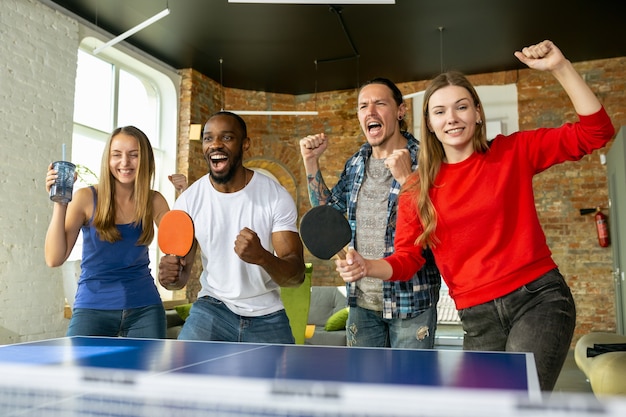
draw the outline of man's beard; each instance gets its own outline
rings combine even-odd
[[[211,179],[218,184],[225,184],[229,182],[234,176],[236,171],[236,167],[240,165],[241,161],[241,154],[234,159],[233,163],[225,173],[218,175],[214,173],[212,169],[212,165],[209,158],[205,158],[208,162]]]

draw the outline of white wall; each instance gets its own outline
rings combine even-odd
[[[64,336],[69,321],[63,317],[64,303],[61,268],[50,269],[45,265],[43,251],[44,237],[51,214],[52,206],[45,192],[44,178],[49,162],[60,158],[62,143],[71,144],[74,86],[79,39],[77,22],[35,0],[1,0],[0,6],[0,165],[0,344],[28,341]]]
[[[62,144],[67,143],[67,154],[71,155],[74,91],[79,43],[85,38],[98,42],[109,40],[114,36],[70,13],[48,0],[0,0],[0,134],[0,344],[29,341],[64,336],[69,320],[63,317],[65,299],[62,268],[48,268],[44,263],[43,245],[46,231],[51,216],[52,206],[45,192],[44,178],[49,163],[60,158]],[[158,84],[171,117],[161,117],[161,132],[167,143],[161,145],[170,155],[175,155],[180,77],[177,71],[139,50],[122,42],[117,47],[136,63],[149,66]],[[175,158],[162,162],[163,174],[156,180],[167,183],[167,174],[174,172]],[[163,193],[172,205],[173,199],[173,187],[170,194],[165,186]],[[106,54],[117,54],[111,47]]]

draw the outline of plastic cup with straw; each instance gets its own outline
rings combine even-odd
[[[62,143],[62,159],[53,163],[53,169],[57,171],[57,179],[50,189],[50,199],[55,202],[63,204],[68,204],[72,199],[74,178],[76,167],[73,163],[66,161],[66,144]]]

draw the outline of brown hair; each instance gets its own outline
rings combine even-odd
[[[400,90],[395,83],[388,79],[383,77],[378,77],[367,81],[360,86],[359,92],[359,96],[362,89],[366,86],[373,84],[379,84],[387,86],[390,90],[394,101],[399,108],[404,102],[403,96]],[[404,132],[408,131],[408,126],[406,121],[403,117],[399,122],[400,131]]]
[[[115,136],[122,133],[133,137],[138,141],[139,155],[133,194],[135,204],[133,225],[142,225],[142,232],[138,240],[137,245],[149,245],[152,241],[154,236],[153,209],[152,199],[153,195],[152,186],[155,174],[155,161],[152,147],[148,138],[141,130],[133,126],[128,126],[115,129],[110,136],[103,152],[101,167],[101,172],[97,188],[98,196],[93,223],[101,239],[112,243],[122,238],[115,224],[115,179],[110,169],[110,156],[111,142]]]
[[[445,156],[443,145],[429,128],[429,102],[432,95],[440,89],[449,86],[457,86],[465,88],[470,94],[476,107],[480,114],[482,121],[486,120],[483,108],[479,97],[474,87],[464,74],[454,71],[450,71],[441,74],[432,80],[425,91],[422,112],[422,126],[420,138],[420,147],[418,159],[418,167],[413,175],[417,175],[417,181],[412,181],[411,186],[407,187],[407,192],[412,192],[416,200],[417,210],[423,229],[422,234],[417,238],[416,243],[421,246],[435,246],[438,242],[435,232],[437,221],[437,214],[429,194],[430,189],[436,186],[435,180]],[[475,131],[472,141],[474,151],[478,153],[485,153],[490,148],[487,140],[485,123],[481,123]]]

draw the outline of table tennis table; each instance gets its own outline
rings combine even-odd
[[[70,337],[0,346],[0,416],[186,416],[413,416],[538,416],[545,403],[541,398],[533,355],[528,353],[472,352],[457,350],[421,350],[237,343],[93,337]],[[598,402],[585,400],[583,409],[606,410]]]

